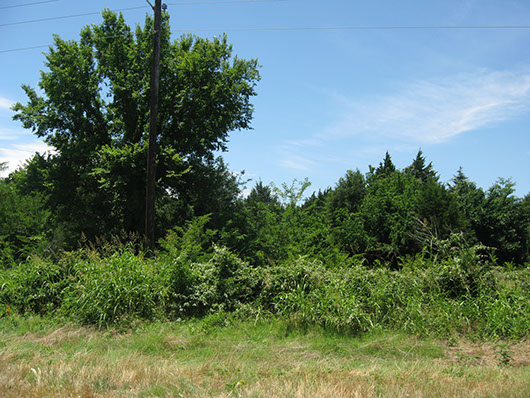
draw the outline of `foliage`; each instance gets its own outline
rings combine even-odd
[[[251,302],[257,293],[258,283],[257,271],[226,249],[215,246],[211,258],[206,262],[189,262],[186,258],[178,257],[164,264],[164,270],[167,274],[169,287],[168,298],[168,312],[172,317],[189,316],[196,316],[223,311],[232,311],[238,308],[241,304]]]
[[[530,274],[528,268],[509,270],[495,267],[494,258],[480,245],[470,247],[464,244],[462,233],[434,243],[432,252],[404,259],[400,270],[392,270],[385,265],[366,267],[364,259],[359,258],[340,264],[328,264],[307,256],[293,256],[277,263],[255,268],[226,248],[213,245],[200,256],[210,232],[204,232],[205,218],[189,225],[188,229],[164,243],[165,252],[154,258],[146,258],[129,246],[113,250],[86,250],[62,254],[60,261],[33,259],[17,267],[0,272],[0,315],[17,314],[56,314],[77,322],[102,326],[124,323],[129,324],[136,320],[171,319],[211,316],[210,321],[223,323],[232,316],[259,318],[265,314],[283,319],[295,327],[320,326],[326,330],[349,334],[399,330],[411,333],[448,337],[463,333],[479,338],[524,338],[530,329]]]
[[[0,275],[0,306],[0,314],[5,314],[10,312],[23,314],[27,313],[42,314],[52,314],[62,305],[63,299],[62,295],[65,288],[69,286],[72,281],[69,277],[69,270],[64,262],[56,263],[52,261],[39,258],[34,258],[30,261],[26,261],[16,267],[3,271]]]
[[[433,167],[432,162],[426,165],[426,159],[421,149],[420,149],[416,157],[411,165],[404,169],[405,173],[409,174],[425,183],[429,181],[437,181],[438,179]]]
[[[70,317],[83,323],[102,325],[112,324],[128,318],[152,319],[159,313],[159,308],[163,307],[166,293],[160,280],[161,276],[157,271],[154,264],[140,255],[134,255],[131,250],[124,249],[118,251],[106,258],[102,258],[95,252],[89,253],[76,260],[73,276],[75,283],[70,284],[64,291],[62,311]]]
[[[475,230],[477,238],[486,246],[493,247],[497,249],[495,254],[502,263],[510,261],[520,262],[524,261],[529,249],[528,232],[528,213],[525,214],[521,201],[513,195],[514,191],[514,183],[509,180],[499,179],[487,192],[483,203],[480,223]]]
[[[231,253],[228,249],[217,246],[212,241],[217,232],[205,228],[210,216],[204,216],[190,221],[185,229],[178,228],[160,243],[164,251],[160,258],[160,263],[165,274],[169,288],[168,295],[168,309],[172,316],[195,315],[200,315],[216,310],[232,310],[237,307],[239,303],[250,301],[254,296],[257,280],[250,265]]]
[[[0,268],[13,266],[24,260],[35,251],[41,251],[46,247],[47,243],[46,235],[48,222],[50,218],[50,213],[44,209],[42,197],[39,195],[25,195],[18,191],[16,185],[5,179],[0,179]],[[0,165],[0,171],[2,170],[1,163]]]
[[[204,215],[187,222],[185,228],[177,227],[173,230],[169,232],[165,239],[161,240],[160,244],[162,251],[162,258],[172,259],[180,257],[192,262],[207,260],[211,257],[213,240],[217,231],[209,229],[206,226],[210,219],[210,215]]]
[[[281,227],[281,221],[284,210],[277,195],[271,186],[264,186],[260,180],[254,186],[247,197],[239,201],[239,212],[235,214],[232,220],[232,230],[228,232],[229,238],[242,256],[249,259],[254,265],[265,265],[284,257],[287,243],[283,236],[286,231]]]
[[[365,230],[368,236],[368,241],[366,249],[370,258],[382,260],[389,260],[395,263],[399,256],[409,254],[414,245],[411,235],[412,221],[419,204],[418,192],[420,191],[420,182],[414,178],[398,171],[377,175],[369,184],[365,198],[361,206],[360,215]]]
[[[208,227],[215,230],[222,230],[229,222],[236,209],[236,204],[240,191],[242,177],[231,172],[221,157],[213,159],[206,159],[202,161],[191,159],[187,162],[188,169],[175,180],[172,186],[168,187],[164,195],[160,195],[157,204],[157,212],[158,216],[157,227],[159,237],[163,238],[169,230],[177,226],[182,226],[189,220],[206,215],[210,215]]]
[[[67,41],[56,36],[46,56],[46,70],[42,73],[38,89],[23,85],[29,103],[15,103],[15,118],[54,148],[54,153],[47,156],[37,156],[14,176],[29,194],[41,193],[45,199],[47,208],[54,211],[56,229],[66,236],[64,246],[73,248],[83,232],[89,239],[119,233],[123,231],[143,232],[146,140],[149,104],[149,84],[153,29],[153,20],[148,16],[143,27],[138,26],[134,32],[125,22],[123,17],[105,9],[102,24],[85,27],[81,32],[79,41]],[[157,187],[159,219],[164,220],[170,210],[170,221],[180,224],[183,220],[215,211],[223,217],[227,213],[226,202],[234,201],[239,191],[234,192],[233,182],[219,162],[214,161],[214,151],[225,150],[230,131],[249,129],[253,111],[250,101],[255,94],[255,86],[259,78],[257,60],[244,60],[234,56],[225,36],[209,40],[187,35],[171,42],[168,14],[163,15],[159,121]],[[158,221],[161,238],[173,226]],[[210,197],[204,195],[210,185],[223,193],[217,200],[215,190]],[[205,213],[200,207],[200,203],[210,203]],[[185,203],[174,204],[176,198]]]

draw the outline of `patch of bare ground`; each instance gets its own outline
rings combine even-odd
[[[530,340],[525,340],[514,342],[505,342],[501,341],[497,342],[473,342],[462,340],[456,343],[454,342],[445,343],[446,357],[444,360],[453,363],[463,363],[471,365],[486,366],[492,367],[502,365],[514,367],[526,367],[530,365]]]

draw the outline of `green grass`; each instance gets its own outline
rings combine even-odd
[[[31,396],[39,397],[78,396],[105,397],[111,396],[257,397],[336,397],[340,396],[379,397],[470,397],[525,397],[530,395],[530,345],[528,341],[485,341],[475,343],[463,338],[447,341],[392,332],[374,332],[352,337],[316,327],[297,328],[291,323],[275,319],[262,319],[257,322],[226,317],[222,323],[218,317],[182,322],[137,322],[128,329],[96,329],[33,316],[9,316],[0,319],[0,396],[10,397]]]

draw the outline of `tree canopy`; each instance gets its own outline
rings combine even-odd
[[[40,189],[51,207],[56,209],[57,222],[78,238],[81,232],[91,237],[122,230],[139,232],[143,230],[145,175],[153,28],[153,19],[147,15],[144,25],[131,30],[121,15],[105,9],[102,23],[82,28],[79,41],[67,41],[56,36],[46,56],[46,70],[42,72],[38,90],[27,85],[22,86],[28,97],[27,104],[18,103],[14,106],[15,118],[54,148],[54,154],[34,157],[26,169],[40,175],[42,182]],[[232,54],[232,47],[224,36],[210,40],[186,34],[172,42],[168,14],[164,14],[161,35],[161,66],[157,172],[158,206],[167,206],[171,199],[193,194],[185,187],[188,174],[204,173],[204,167],[220,170],[209,175],[224,175],[224,165],[215,160],[215,151],[225,151],[230,131],[249,129],[253,111],[251,100],[256,94],[255,87],[260,78],[257,60],[243,60]]]

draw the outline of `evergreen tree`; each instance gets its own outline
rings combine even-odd
[[[528,230],[529,220],[522,200],[518,198],[514,195],[515,190],[513,181],[500,178],[487,192],[483,204],[480,221],[476,227],[476,237],[486,246],[496,248],[495,254],[498,259],[500,264],[510,261],[518,263],[522,263],[528,256]]]
[[[379,167],[375,170],[375,175],[383,175],[387,176],[396,171],[396,168],[391,159],[391,157],[388,151],[387,150],[384,160],[380,163]]]
[[[345,209],[349,212],[356,212],[361,204],[363,198],[366,185],[365,178],[359,170],[354,171],[348,170],[345,176],[340,178],[336,186],[328,195],[327,204],[328,212],[332,215],[339,209]]]
[[[480,223],[483,204],[485,196],[484,191],[480,188],[478,188],[474,182],[470,181],[463,171],[461,166],[449,185],[449,190],[455,199],[459,218],[458,223],[461,227],[467,238],[472,242],[476,240],[476,232],[477,227]]]
[[[426,160],[423,154],[421,148],[417,155],[412,164],[404,169],[405,173],[409,174],[416,178],[420,179],[421,181],[426,182],[430,180],[437,180],[438,178],[432,166],[432,162],[426,165]]]

